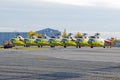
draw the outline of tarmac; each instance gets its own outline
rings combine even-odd
[[[10,49],[0,49],[0,80],[120,80],[120,48],[103,48],[99,47],[91,48],[87,47],[77,48],[72,47],[64,48],[60,47],[52,48],[47,47],[41,48],[34,47],[32,48],[22,48],[16,47],[18,48]]]

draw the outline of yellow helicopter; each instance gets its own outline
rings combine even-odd
[[[71,40],[67,38],[63,38],[61,41],[63,47],[64,46],[65,49],[67,46],[76,46],[76,45],[75,41],[71,39]]]
[[[81,35],[76,36],[76,45],[77,43],[76,48],[81,48],[83,46],[89,46],[89,45],[88,41],[89,39],[86,33],[84,33]]]
[[[14,46],[24,46],[25,45],[24,40],[24,39],[20,34],[16,34],[18,35],[14,38],[11,38],[10,41]]]
[[[96,47],[105,47],[105,45],[104,38],[103,40],[100,36],[100,33],[96,33],[94,36],[90,36],[88,42],[91,48]]]
[[[54,37],[53,37],[48,40],[49,44],[49,45],[51,48],[57,46],[62,46],[61,41],[57,39]]]
[[[49,42],[45,39],[41,38],[39,38],[35,40],[35,42],[37,46],[42,48],[44,46],[49,46]]]
[[[71,38],[72,33],[67,34],[66,29],[65,29],[62,36],[63,37],[61,41],[63,47],[66,48],[68,46],[76,46],[75,40],[74,40],[72,36]]]

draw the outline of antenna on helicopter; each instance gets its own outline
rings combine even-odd
[[[100,38],[100,33],[95,33],[95,37],[97,38]]]
[[[87,38],[87,33],[83,33],[82,36],[82,37]]]

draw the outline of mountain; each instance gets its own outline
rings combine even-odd
[[[60,31],[49,28],[45,28],[47,29],[43,29],[38,31],[35,31],[40,34],[46,35],[50,37],[56,36],[61,34],[61,32]]]

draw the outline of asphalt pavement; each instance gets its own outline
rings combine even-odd
[[[36,48],[32,49],[26,48],[27,49],[22,48],[8,49],[1,49],[0,52],[0,80],[120,80],[120,56],[120,48],[94,48],[92,49],[88,47],[78,48],[71,47],[65,48],[60,47],[52,48],[45,47],[45,48],[40,49]]]

